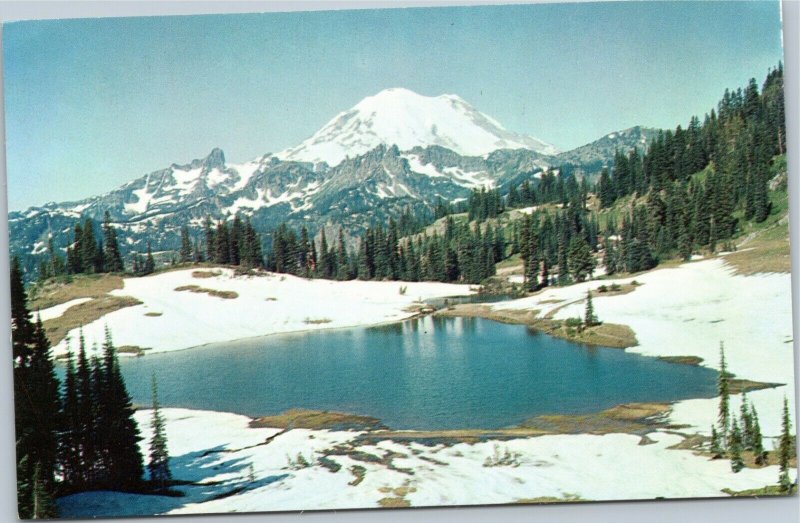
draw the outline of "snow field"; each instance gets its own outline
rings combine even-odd
[[[105,325],[110,328],[116,346],[131,345],[150,349],[154,352],[178,350],[213,343],[286,332],[360,326],[401,320],[414,314],[405,310],[416,301],[440,297],[471,294],[469,286],[426,282],[390,282],[309,280],[289,275],[234,276],[233,270],[225,268],[172,271],[142,278],[126,278],[122,289],[114,290],[112,294],[137,298],[143,304],[114,311],[82,328],[89,346],[95,341],[102,342]],[[173,289],[190,285],[212,290],[236,292],[237,298],[225,299],[200,292],[177,291]],[[196,278],[191,275],[194,270],[220,273],[210,278]],[[67,352],[68,343],[66,339],[54,347],[54,355]],[[68,334],[73,341],[78,339],[78,328]],[[161,313],[161,316],[145,316],[146,313]],[[400,294],[401,286],[406,288],[405,294]]]

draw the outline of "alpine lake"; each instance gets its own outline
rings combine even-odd
[[[340,412],[375,417],[392,429],[495,429],[515,425],[540,414],[585,414],[632,402],[663,402],[716,396],[716,370],[664,361],[611,348],[591,347],[558,339],[521,325],[511,325],[480,318],[448,318],[425,316],[387,325],[275,335],[204,346],[176,352],[150,354],[139,358],[121,358],[121,369],[134,403],[147,408],[151,403],[151,375],[156,375],[161,406],[232,412],[254,417],[272,415],[296,408]]]

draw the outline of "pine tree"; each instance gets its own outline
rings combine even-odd
[[[742,435],[742,445],[744,450],[752,450],[753,434],[753,421],[751,415],[750,407],[747,400],[746,392],[742,392],[742,399],[740,407],[740,424]]]
[[[140,484],[143,473],[143,461],[138,442],[142,439],[137,425],[134,419],[134,409],[120,370],[116,350],[113,344],[110,331],[106,328],[106,333],[103,349],[103,370],[104,380],[103,387],[105,400],[102,405],[103,413],[101,417],[108,433],[114,435],[107,450],[109,458],[109,484],[111,488],[123,490],[133,488]]]
[[[741,453],[742,451],[742,437],[737,420],[733,418],[731,425],[728,447],[728,452],[731,464],[731,469],[734,473],[738,473],[744,466]]]
[[[107,209],[104,214],[103,229],[103,233],[104,247],[102,251],[104,258],[104,266],[106,271],[111,272],[122,272],[124,268],[117,238],[116,231],[111,224],[110,214]]]
[[[43,467],[41,463],[37,463],[34,469],[32,481],[32,486],[31,519],[48,519],[57,517],[57,511],[50,492],[47,487],[46,479],[44,479]]]
[[[155,269],[155,264],[153,256],[150,242],[148,242],[146,256],[143,269],[143,274],[147,275],[153,273]]]
[[[595,266],[595,262],[588,245],[582,237],[578,236],[574,236],[571,240],[569,246],[569,251],[567,263],[569,271],[575,280],[579,282],[583,281],[593,273]]]
[[[151,483],[159,489],[165,489],[169,484],[172,478],[171,472],[169,466],[169,457],[163,417],[161,415],[158,401],[157,384],[154,373],[152,376],[152,393],[153,411],[151,424],[153,433],[149,449],[149,461],[147,467]]]
[[[180,259],[181,263],[186,263],[192,261],[192,245],[189,233],[188,227],[184,225],[181,229],[181,236]]]
[[[68,348],[66,366],[61,419],[62,423],[59,460],[61,464],[64,482],[68,485],[77,485],[80,481],[81,469],[80,414],[78,392],[77,377],[73,352]]]
[[[720,459],[724,455],[724,451],[721,439],[715,425],[712,425],[711,430],[711,436],[710,451],[712,454],[712,459]]]
[[[767,465],[768,455],[763,445],[763,439],[759,421],[755,406],[751,404],[751,412],[750,416],[752,421],[752,437],[751,446],[756,465]]]
[[[790,461],[796,453],[795,445],[795,441],[791,433],[791,423],[788,404],[788,400],[784,396],[782,420],[782,430],[780,438],[778,451],[779,455],[779,484],[781,492],[791,492],[793,487],[793,483],[789,475]]]
[[[727,366],[724,351],[724,345],[720,341],[720,370],[718,380],[718,393],[719,397],[718,422],[720,429],[721,436],[724,442],[728,440],[728,432],[730,420],[730,408],[729,375],[727,371]]]
[[[586,327],[590,327],[599,324],[598,319],[594,312],[594,309],[592,301],[592,294],[590,290],[587,290],[586,306],[585,311],[584,319],[584,323]]]

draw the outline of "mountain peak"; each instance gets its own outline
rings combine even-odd
[[[465,156],[481,156],[499,149],[527,149],[549,155],[559,153],[556,148],[535,138],[506,130],[500,123],[475,109],[458,95],[425,96],[403,87],[393,87],[381,91],[362,100],[350,109],[337,115],[310,138],[297,146],[276,154],[281,159],[318,163],[325,162],[332,166],[338,165],[344,158],[360,155],[380,145],[397,145],[400,150],[409,150],[417,146],[426,147],[432,145],[445,147]]]
[[[210,169],[217,168],[223,168],[225,164],[225,159],[224,152],[219,148],[215,147],[206,158],[204,162]]]

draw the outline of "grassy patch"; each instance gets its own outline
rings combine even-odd
[[[133,297],[105,295],[70,307],[61,316],[43,322],[46,335],[51,344],[55,345],[63,340],[69,331],[76,328],[90,323],[110,313],[123,308],[138,305],[143,303]]]
[[[380,499],[378,502],[381,507],[388,508],[393,508],[410,507],[410,502],[406,498],[407,495],[417,491],[416,487],[409,486],[407,481],[403,486],[394,488],[388,487],[381,487],[378,491],[384,494],[392,494],[392,496],[388,496]]]
[[[100,274],[98,275],[75,275],[69,283],[59,280],[49,280],[43,284],[33,286],[30,291],[29,307],[32,311],[49,308],[79,298],[99,298],[104,296],[112,290],[123,288],[123,280],[121,276],[114,274]]]
[[[404,498],[396,497],[384,497],[377,501],[379,505],[384,508],[401,508],[410,507],[410,502]]]
[[[544,496],[533,498],[521,498],[516,500],[515,503],[522,504],[542,504],[563,503],[584,502],[586,501],[576,494],[565,493],[562,497]]]
[[[308,318],[308,317],[303,320],[305,324],[314,325],[331,323],[332,321],[331,319],[327,318]]]
[[[159,317],[163,315],[163,313],[161,312],[148,312],[144,314],[144,316],[149,317]]]
[[[214,297],[218,297],[224,299],[236,299],[239,295],[234,291],[223,291],[212,289],[203,288],[196,285],[185,285],[174,288],[174,290],[179,292],[186,291],[194,293],[204,293]]]
[[[731,394],[738,394],[751,391],[777,387],[783,384],[759,382],[745,379],[732,378],[728,380],[729,384],[729,390]]]
[[[206,279],[221,275],[221,271],[215,270],[211,271],[203,270],[196,270],[191,273],[192,278],[202,279]]]
[[[115,348],[119,354],[129,354],[137,356],[143,356],[148,349],[137,346],[131,345],[125,345]]]
[[[694,366],[698,366],[704,361],[703,358],[696,356],[659,356],[657,359],[668,362],[673,363],[690,365]]]
[[[634,331],[626,325],[608,323],[582,328],[576,328],[558,320],[544,319],[534,322],[533,327],[550,335],[574,342],[592,346],[599,346],[624,349],[638,344]]]
[[[771,485],[757,489],[751,489],[739,491],[734,491],[728,488],[721,490],[725,493],[734,497],[757,497],[780,496],[788,496],[796,493],[796,487],[789,491],[788,492],[782,491],[779,485]]]
[[[670,410],[670,405],[665,403],[632,403],[617,406],[597,413],[582,415],[547,415],[535,417],[522,423],[522,427],[532,428],[551,433],[574,434],[585,433],[598,434],[619,433],[644,434],[665,425],[663,421]]]
[[[736,274],[748,275],[773,272],[784,273],[790,273],[791,267],[788,222],[782,221],[767,229],[755,231],[739,244],[738,250],[723,257],[726,262],[734,268]]]
[[[362,482],[366,474],[366,470],[363,466],[359,465],[354,465],[349,468],[349,470],[354,477],[354,479],[347,484],[351,486],[356,486]]]
[[[383,424],[378,419],[370,417],[344,413],[301,409],[292,409],[277,415],[258,418],[250,422],[250,426],[254,428],[293,428],[341,430],[359,430],[384,428]]]

